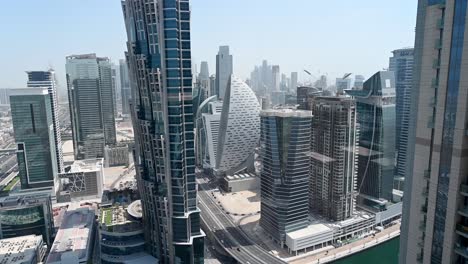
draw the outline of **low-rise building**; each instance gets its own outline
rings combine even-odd
[[[43,242],[42,235],[29,235],[25,236],[22,236],[0,240],[0,264],[15,264],[19,263],[24,264],[32,264],[41,263],[45,256],[47,250],[47,246]]]
[[[99,219],[99,231],[101,264],[115,263],[157,263],[158,260],[144,252],[145,243],[142,219],[142,214],[141,201],[138,200],[128,205],[109,206],[105,208],[101,208],[101,213]]]
[[[259,189],[260,183],[260,178],[258,177],[253,173],[239,173],[241,174],[229,175],[224,177],[221,182],[221,187],[227,192],[237,192],[249,190],[255,190]]]
[[[91,197],[101,197],[103,189],[103,161],[102,157],[97,159],[77,160],[71,165],[65,167],[65,172],[59,174],[61,185],[61,191],[60,195],[61,201],[69,201],[74,198]]]
[[[95,238],[95,211],[89,207],[85,207],[67,211],[65,214],[47,259],[47,264],[71,264],[92,263],[92,256]]]
[[[27,191],[12,193],[8,196],[0,198],[0,239],[11,238],[28,235],[38,235],[43,237],[44,242],[50,246],[52,242],[53,230],[52,207],[51,190],[30,189]]]

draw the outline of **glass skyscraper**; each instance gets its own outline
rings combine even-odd
[[[17,142],[17,153],[18,167],[21,184],[22,189],[53,186],[58,187],[57,176],[58,171],[56,157],[57,159],[56,151],[51,102],[50,95],[47,88],[28,88],[26,89],[14,89],[10,90],[10,101],[12,120],[16,144]]]
[[[194,118],[192,91],[192,71],[190,29],[190,9],[188,0],[127,0],[122,2],[128,39],[127,46],[127,60],[129,67],[133,97],[132,117],[135,134],[136,147],[135,152],[136,158],[137,178],[142,202],[145,233],[149,252],[159,259],[160,263],[204,263],[204,234],[200,228],[200,212],[197,206],[197,189],[195,177]]]
[[[70,113],[72,126],[75,159],[79,159],[100,158],[104,156],[104,145],[112,145],[116,143],[116,134],[114,108],[114,92],[112,84],[112,76],[111,65],[109,59],[104,57],[97,57],[96,54],[85,54],[81,55],[71,55],[66,58],[66,66]]]
[[[216,56],[216,92],[218,96],[218,99],[223,100],[224,96],[230,77],[233,73],[233,56],[229,52],[229,46],[220,46],[218,54]]]
[[[405,174],[406,167],[408,143],[409,121],[411,113],[410,110],[413,75],[413,62],[414,48],[406,48],[393,51],[393,56],[389,59],[389,70],[395,73],[396,104],[396,148],[397,152],[396,175],[398,181],[403,181],[405,177],[410,176]]]
[[[61,137],[60,124],[58,114],[58,108],[57,89],[55,75],[55,73],[53,69],[46,71],[27,71],[28,79],[27,86],[32,88],[37,87],[47,87],[50,96],[51,104],[51,109],[53,124],[55,145],[56,151],[56,157],[58,173],[63,171],[63,163],[62,142]]]
[[[407,172],[412,177],[405,181],[404,199],[400,246],[400,263],[429,263],[433,264],[448,263],[468,263],[468,165],[468,123],[467,100],[468,86],[467,78],[468,66],[467,23],[468,0],[419,0],[417,19],[414,56],[413,95],[411,109]]]
[[[278,244],[284,245],[286,238],[286,233],[291,232],[307,227],[309,223],[309,195],[310,161],[312,112],[282,108],[261,111],[261,156],[262,160],[261,181],[261,212],[260,225]]]
[[[359,138],[358,181],[357,187],[361,200],[367,205],[372,207],[378,205],[382,198],[392,202],[392,196],[395,162],[395,84],[393,72],[382,71],[375,74],[365,82],[362,90],[346,90],[347,93],[355,98],[357,110],[357,122],[360,128]]]

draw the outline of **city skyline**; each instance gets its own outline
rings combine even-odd
[[[194,0],[191,4],[193,40],[192,40],[193,60],[199,70],[200,61],[207,61],[210,69],[215,70],[215,57],[220,45],[229,45],[234,58],[234,73],[243,79],[249,77],[251,69],[260,61],[266,59],[272,64],[279,64],[283,73],[299,72],[299,81],[310,80],[302,69],[306,69],[317,75],[328,73],[329,81],[340,77],[346,72],[361,74],[368,78],[377,70],[388,67],[388,59],[392,50],[414,45],[416,2],[400,0],[385,4],[366,0],[355,3],[340,3],[340,8],[336,9],[334,3],[299,0],[294,1],[297,7],[290,15],[283,12],[281,3],[269,3],[269,13],[259,12],[265,6],[266,0],[255,1],[255,3],[222,1],[208,1]],[[120,1],[107,1],[98,2],[88,1],[71,1],[31,2],[26,10],[21,2],[6,2],[0,11],[0,28],[5,35],[18,39],[14,42],[3,42],[0,47],[14,52],[5,52],[3,61],[0,65],[0,88],[20,88],[25,81],[24,70],[46,69],[51,66],[55,69],[60,91],[66,90],[64,62],[67,55],[74,54],[96,53],[110,58],[115,63],[124,58],[125,42],[125,30],[121,15]],[[10,23],[12,14],[24,14],[23,23]],[[346,23],[337,22],[330,19],[330,13],[343,18]],[[284,16],[288,23],[273,23],[279,16]],[[31,38],[35,39],[35,49],[27,48]],[[314,16],[307,15],[312,10],[320,9],[324,12],[314,12]],[[293,56],[284,56],[281,50],[288,50]],[[308,40],[316,39],[317,35],[325,41],[316,42]],[[240,11],[243,16],[242,24],[237,20]],[[343,48],[343,37],[353,41],[346,41],[346,48]],[[84,11],[87,19],[80,19]],[[380,23],[367,23],[370,19]],[[315,26],[329,23],[327,27]],[[305,32],[313,37],[303,37]],[[394,18],[394,13],[398,13],[399,19]],[[40,13],[34,12],[38,8],[42,8]],[[249,9],[241,8],[248,3]],[[280,30],[282,34],[272,34]],[[366,36],[374,36],[371,40]]]

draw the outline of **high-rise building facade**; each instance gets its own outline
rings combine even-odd
[[[11,89],[5,88],[0,88],[0,106],[3,105],[9,105],[9,90]]]
[[[121,59],[119,62],[120,80],[121,92],[122,114],[127,115],[131,114],[130,113],[130,109],[129,102],[132,97],[131,92],[129,76],[128,67],[126,61]]]
[[[61,137],[60,124],[58,114],[57,86],[56,85],[55,73],[53,69],[46,71],[27,71],[28,79],[27,86],[32,88],[37,87],[46,87],[49,93],[51,102],[51,110],[53,123],[54,135],[56,159],[57,163],[57,168],[58,172],[63,172],[63,161],[62,142]]]
[[[42,88],[10,89],[10,103],[13,127],[17,149],[18,170],[21,182],[22,189],[54,186],[58,188],[57,172],[58,174],[57,159],[51,101],[51,97],[47,87]]]
[[[397,152],[396,169],[396,176],[402,179],[409,176],[405,174],[406,169],[408,142],[409,125],[411,101],[411,96],[413,77],[413,64],[414,48],[397,49],[393,51],[393,57],[390,58],[389,65],[389,70],[394,72],[395,76],[396,100],[396,148]]]
[[[357,169],[356,162],[358,155],[358,131],[356,121],[356,108],[354,100],[348,97],[317,97],[312,100],[310,108],[314,114],[312,125],[311,152],[310,202],[311,211],[319,214],[334,221],[341,221],[350,218],[353,214],[355,206],[356,178]]]
[[[271,92],[279,92],[280,90],[280,69],[279,65],[273,65],[272,68],[272,84],[269,90],[271,94]]]
[[[216,93],[221,101],[224,97],[225,91],[226,91],[229,80],[233,72],[233,57],[229,51],[229,46],[220,46],[218,53],[216,56]]]
[[[111,65],[108,58],[104,58],[98,57],[94,54],[85,54],[83,55],[71,55],[66,58],[66,66],[70,113],[72,126],[75,157],[75,159],[80,159],[99,158],[104,156],[104,145],[112,145],[116,143],[116,134],[114,108],[114,101],[111,71]]]
[[[357,112],[357,121],[360,125],[359,140],[358,179],[358,191],[361,197],[366,201],[365,205],[372,206],[381,199],[392,200],[392,196],[395,162],[395,84],[393,72],[382,71],[375,74],[365,82],[362,90],[347,90],[346,92],[356,100]]]
[[[259,119],[260,105],[254,93],[247,84],[236,77],[232,76],[229,80],[225,95],[220,119],[220,123],[216,156],[216,170],[219,175],[231,174],[248,169],[253,169],[254,161],[254,151],[258,144],[260,136],[260,121]]]
[[[192,91],[192,70],[190,40],[190,9],[188,0],[127,0],[122,2],[128,40],[127,45],[128,51],[127,56],[133,93],[132,117],[135,134],[135,146],[137,180],[142,203],[145,234],[149,252],[159,259],[159,263],[204,263],[204,234],[200,227],[200,212],[197,206],[197,190],[195,175],[194,118]]]
[[[344,91],[351,89],[351,79],[347,78],[336,78],[336,90],[337,94],[344,94]]]
[[[289,92],[294,91],[296,91],[298,84],[298,73],[296,72],[291,72],[290,83],[289,88]]]
[[[355,89],[359,90],[363,88],[363,86],[365,79],[363,75],[356,75],[355,78],[354,82],[353,89]]]
[[[468,217],[467,210],[468,185],[467,126],[468,122],[467,101],[468,86],[466,73],[468,69],[467,20],[468,0],[419,0],[417,17],[414,53],[414,65],[409,136],[406,170],[406,175],[412,175],[405,180],[403,215],[399,256],[400,263],[429,263],[433,264],[448,263],[468,263]]]
[[[307,111],[288,109],[261,110],[261,158],[262,162],[261,179],[261,212],[260,225],[277,243],[284,244],[287,232],[295,231],[307,227],[309,223],[309,201],[310,153],[312,113]]]
[[[204,101],[200,106],[197,112],[196,122],[196,137],[196,144],[197,166],[210,169],[216,168],[216,155],[218,143],[219,131],[222,108],[223,104],[222,101],[217,101],[217,96],[212,96]]]

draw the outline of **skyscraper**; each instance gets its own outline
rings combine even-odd
[[[27,89],[14,89],[10,90],[10,101],[12,120],[17,150],[18,170],[21,182],[22,189],[55,186],[55,191],[58,191],[57,160],[53,122],[51,99],[48,88],[29,88]]]
[[[279,65],[273,65],[272,68],[272,85],[270,89],[270,92],[279,92],[280,90],[280,70]]]
[[[356,109],[354,100],[347,97],[317,97],[312,100],[310,108],[314,114],[312,125],[311,154],[310,205],[312,211],[321,215],[334,221],[341,221],[351,217],[355,208],[356,174],[357,166],[355,166],[355,159],[357,159],[358,143],[358,134],[356,122]]]
[[[298,73],[296,72],[291,72],[290,82],[289,91],[289,92],[294,91],[296,91],[298,84]]]
[[[32,88],[37,87],[47,87],[51,102],[51,110],[53,123],[53,127],[55,146],[56,150],[55,151],[56,155],[57,167],[58,172],[63,172],[63,161],[62,142],[61,137],[60,124],[58,114],[57,88],[56,83],[55,74],[54,70],[51,69],[47,71],[27,71],[28,79],[27,86]]]
[[[468,194],[467,139],[467,91],[466,76],[468,61],[467,29],[467,0],[419,0],[414,53],[414,65],[409,136],[406,170],[406,175],[412,175],[405,180],[405,190],[400,248],[400,263],[467,263],[468,229],[467,198]]]
[[[114,108],[113,91],[111,71],[111,66],[108,58],[104,58],[98,57],[94,54],[86,54],[82,55],[71,55],[66,58],[67,86],[68,84],[69,102],[73,136],[75,159],[85,159],[103,157],[105,145],[112,145],[116,143],[116,134]]]
[[[197,188],[195,178],[194,123],[192,95],[192,70],[190,42],[190,9],[188,0],[127,0],[122,2],[128,40],[128,62],[134,98],[133,99],[132,117],[135,134],[135,147],[137,179],[142,203],[145,234],[149,251],[153,255],[158,258],[160,263],[203,263],[204,249],[204,234],[200,227],[200,212],[197,206]]]
[[[356,75],[355,77],[353,89],[355,89],[359,90],[363,88],[363,86],[365,79],[363,75]]]
[[[344,94],[344,91],[347,90],[351,89],[351,79],[347,78],[346,79],[342,78],[336,78],[336,90],[337,94]]]
[[[128,68],[126,61],[127,60],[120,59],[119,62],[120,79],[121,91],[122,113],[122,114],[127,115],[131,114],[130,113],[129,106],[129,102],[132,97],[130,85],[129,75]]]
[[[392,196],[395,162],[395,85],[393,72],[382,71],[375,74],[365,82],[362,90],[347,90],[346,92],[355,98],[357,106],[357,121],[360,125],[359,142],[358,175],[358,190],[361,200],[368,206],[379,206],[381,198],[391,201]]]
[[[254,151],[258,144],[260,136],[260,122],[259,118],[260,106],[258,101],[254,93],[246,83],[233,76],[229,80],[223,103],[221,115],[216,157],[216,172],[223,176],[231,174],[248,169],[253,169],[254,161]]]
[[[408,141],[409,120],[411,114],[410,110],[411,102],[411,94],[413,78],[413,58],[414,52],[413,48],[406,48],[393,51],[393,57],[390,57],[389,70],[394,72],[395,76],[396,94],[396,147],[397,153],[396,176],[403,180],[406,176],[406,169]]]
[[[222,100],[224,97],[225,91],[228,85],[229,79],[233,72],[233,56],[229,54],[229,46],[220,46],[218,53],[216,56],[216,91],[219,99]]]
[[[309,155],[311,139],[310,134],[312,115],[310,111],[288,109],[261,110],[261,155],[263,167],[261,173],[261,211],[260,226],[279,244],[284,245],[287,232],[295,231],[308,226],[309,206],[308,207],[309,197],[310,159]]]
[[[210,93],[210,78],[209,73],[208,64],[206,61],[202,61],[201,64],[200,68],[200,72],[197,79],[197,83],[199,87],[202,91],[200,92],[205,96],[203,96],[205,99],[211,96]]]

